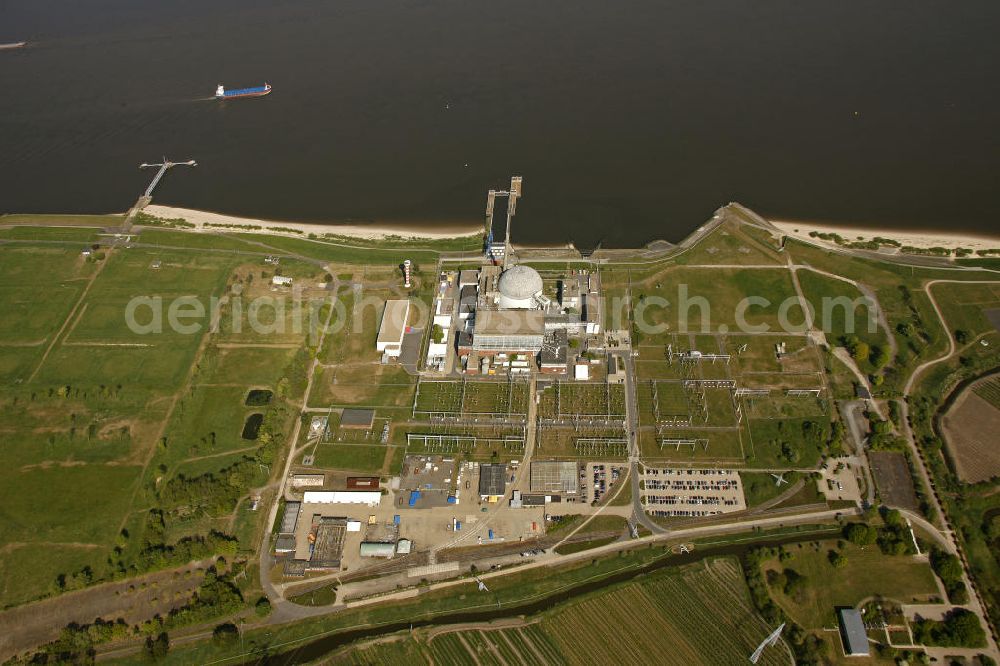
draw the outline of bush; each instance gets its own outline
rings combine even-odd
[[[255,614],[259,617],[265,617],[270,614],[272,607],[270,601],[266,596],[262,596],[255,604]]]
[[[851,523],[844,529],[844,535],[847,540],[856,545],[862,546],[871,545],[875,543],[878,537],[877,530],[866,523]]]
[[[914,637],[917,642],[926,645],[934,645],[948,647],[980,647],[986,644],[986,635],[977,616],[973,613],[965,609],[957,608],[948,613],[943,621],[925,620],[918,621],[915,625]]]
[[[167,632],[161,632],[155,638],[152,636],[147,637],[145,645],[145,652],[148,657],[155,661],[165,658],[169,650],[169,638]]]
[[[213,631],[213,642],[221,646],[233,644],[239,637],[239,630],[233,623],[226,623],[217,626]]]

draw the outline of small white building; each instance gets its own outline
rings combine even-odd
[[[583,381],[589,380],[590,376],[590,368],[588,364],[582,363],[577,363],[574,367],[574,377],[576,380]]]
[[[303,495],[303,503],[310,504],[364,504],[371,507],[375,507],[379,505],[382,497],[381,491],[305,491]]]
[[[410,307],[410,302],[406,300],[390,300],[386,303],[376,342],[376,351],[381,352],[388,357],[398,357],[401,352],[402,343],[406,330]]]
[[[293,278],[288,276],[274,275],[271,281],[273,286],[289,286],[293,284]]]

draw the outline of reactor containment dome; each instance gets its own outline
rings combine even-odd
[[[500,295],[499,308],[504,309],[536,309],[539,305],[536,296],[541,294],[543,287],[542,279],[536,270],[526,265],[516,265],[507,269],[500,275],[497,287]]]

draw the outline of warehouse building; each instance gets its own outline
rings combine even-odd
[[[409,300],[390,300],[386,303],[376,342],[376,351],[381,352],[385,355],[392,358],[398,357],[401,352],[402,343],[406,330],[410,307]]]
[[[839,623],[845,656],[870,656],[869,643],[861,613],[856,608],[840,608],[838,612]]]
[[[301,506],[301,503],[296,501],[288,501],[285,505],[282,521],[279,533],[284,534],[294,534]]]
[[[303,502],[307,504],[364,504],[371,507],[378,506],[381,500],[382,494],[378,491],[305,491],[303,495]]]
[[[393,557],[396,551],[396,547],[394,543],[366,542],[360,543],[360,557],[379,557],[388,559]]]
[[[572,461],[537,461],[530,464],[530,489],[532,493],[576,494],[579,489],[579,472],[577,463]]]
[[[506,466],[503,464],[480,464],[479,491],[480,499],[493,503],[498,501],[505,495],[506,473]]]

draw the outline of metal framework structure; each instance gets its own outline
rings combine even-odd
[[[739,388],[735,390],[735,395],[738,397],[766,397],[770,395],[771,389],[765,388],[749,389],[751,388]]]
[[[670,447],[674,447],[677,452],[682,447],[690,447],[692,451],[700,447],[703,451],[708,451],[709,440],[706,438],[678,438],[674,439],[668,438],[658,440],[660,450]]]
[[[821,387],[812,389],[786,389],[785,395],[789,397],[819,397],[822,391]]]
[[[423,415],[433,421],[471,423],[502,423],[525,424],[527,420],[527,402],[530,398],[528,379],[509,377],[506,381],[494,381],[468,380],[464,377],[460,380],[434,380],[418,382],[414,396],[412,412],[414,416]],[[468,403],[470,385],[506,386],[506,411],[491,411],[473,410]],[[457,387],[457,396],[452,395],[452,405],[444,405],[445,409],[420,409],[419,404],[421,387],[425,385],[447,385]],[[515,400],[520,398],[517,392],[523,390],[524,411],[515,408]],[[504,394],[498,390],[499,396]]]
[[[412,446],[417,446],[423,451],[429,453],[441,453],[446,454],[471,452],[481,444],[487,447],[498,446],[509,452],[523,452],[525,448],[525,437],[521,435],[507,435],[500,437],[482,437],[471,435],[427,433],[407,433],[407,450]]]
[[[553,425],[572,426],[575,430],[584,427],[625,427],[625,403],[624,386],[620,384],[610,384],[606,382],[570,382],[565,384],[557,380],[544,390],[554,392],[555,415],[551,417],[538,416],[538,425]],[[601,399],[604,409],[590,409],[587,405],[569,404],[564,392],[571,392],[575,390],[585,391],[590,389],[583,387],[595,387],[603,394]]]
[[[590,457],[597,456],[604,456],[627,457],[629,444],[627,438],[599,437],[583,437],[577,438],[574,442],[574,448],[578,455]]]

